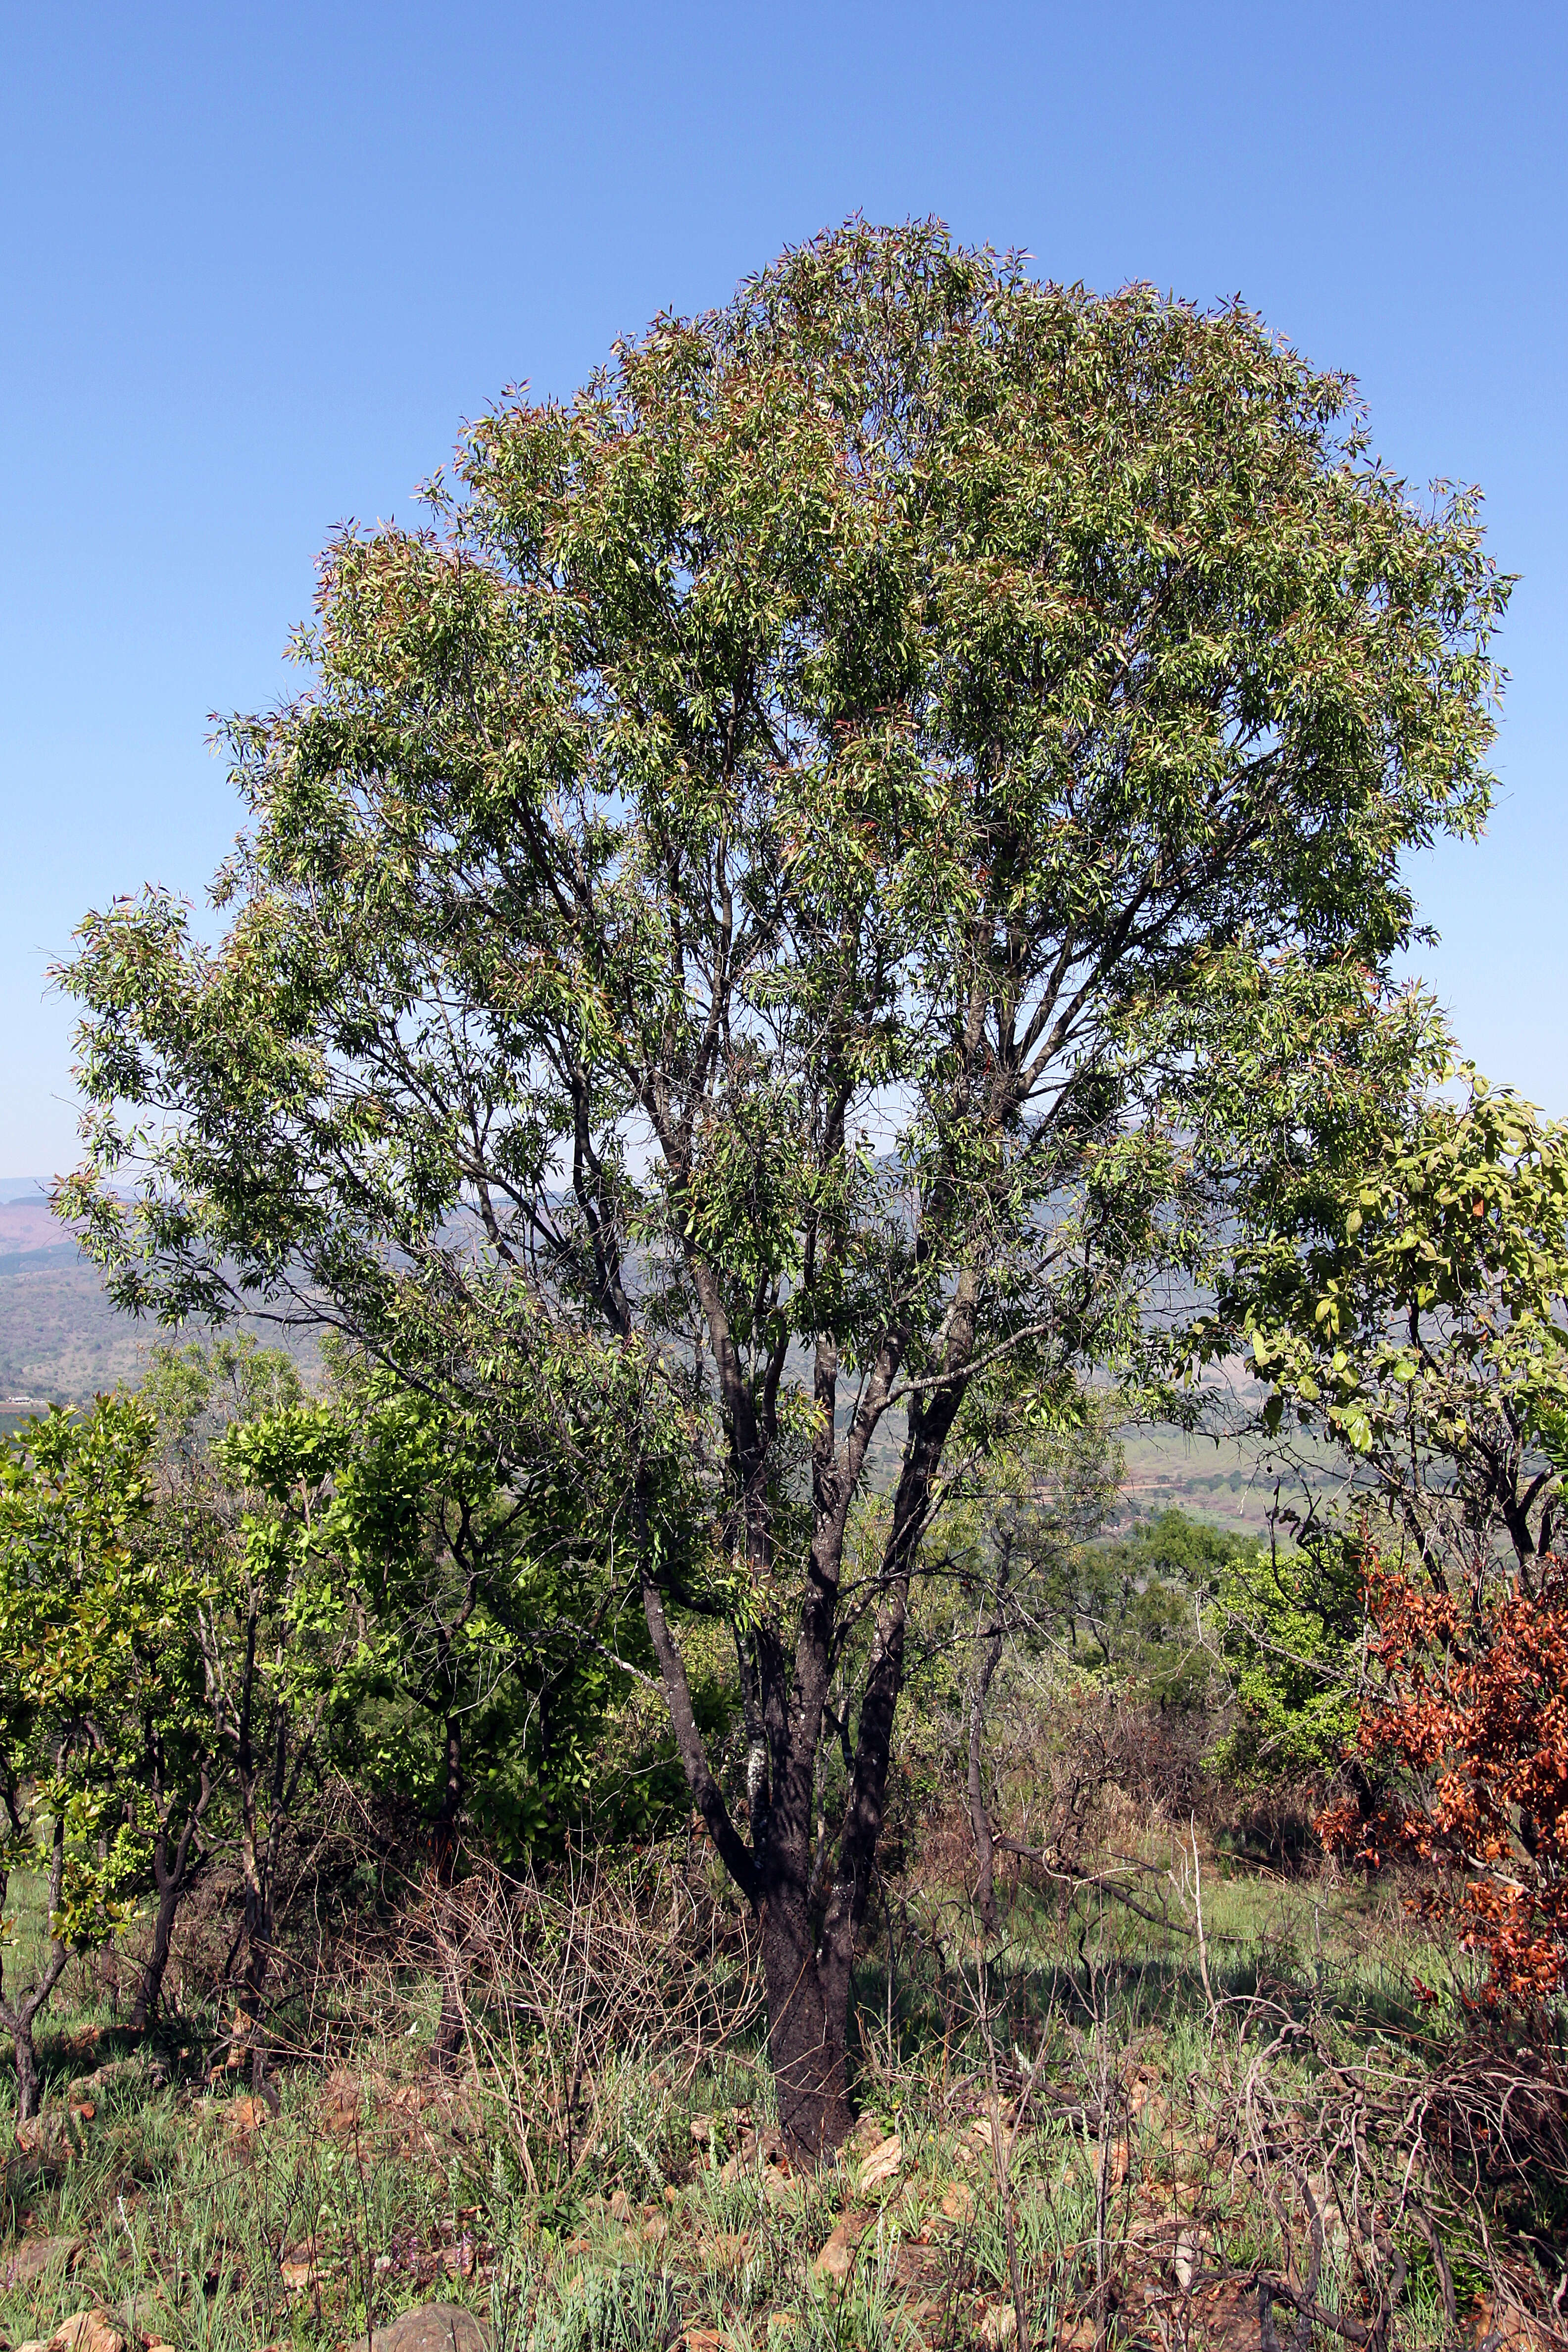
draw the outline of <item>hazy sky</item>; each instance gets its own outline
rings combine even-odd
[[[74,1157],[68,1006],[45,995],[44,971],[87,907],[152,878],[197,896],[238,822],[220,769],[205,749],[209,711],[265,704],[288,687],[279,651],[310,598],[313,554],[337,519],[403,513],[462,425],[514,379],[563,394],[657,310],[706,308],[778,250],[858,209],[882,220],[937,211],[966,239],[1026,247],[1044,274],[1105,288],[1140,277],[1207,302],[1239,290],[1314,361],[1358,374],[1382,454],[1418,483],[1439,475],[1484,486],[1493,552],[1521,577],[1502,652],[1512,672],[1499,762],[1504,791],[1487,841],[1426,859],[1415,879],[1443,943],[1421,960],[1481,1066],[1568,1112],[1563,1006],[1568,469],[1564,465],[1565,13],[1561,6],[1355,5],[926,6],[424,5],[16,6],[0,0],[0,406],[5,459],[0,564],[0,1175],[50,1174]]]

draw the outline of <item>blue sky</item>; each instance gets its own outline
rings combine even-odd
[[[1499,761],[1503,793],[1487,841],[1424,858],[1414,878],[1443,944],[1421,959],[1476,1059],[1558,1113],[1568,1112],[1568,1036],[1562,1000],[1568,605],[1564,263],[1568,11],[1545,5],[508,5],[20,6],[0,0],[0,1174],[50,1174],[74,1157],[68,1006],[44,995],[44,971],[86,908],[149,877],[197,895],[238,819],[206,740],[208,711],[265,704],[289,687],[280,649],[310,600],[312,556],[337,519],[403,513],[460,427],[511,380],[563,394],[658,310],[705,308],[776,251],[859,208],[877,219],[938,212],[965,238],[1028,247],[1044,274],[1104,288],[1140,277],[1205,301],[1240,292],[1315,361],[1358,374],[1381,452],[1405,475],[1480,482],[1495,554],[1521,576],[1502,652],[1512,673]]]

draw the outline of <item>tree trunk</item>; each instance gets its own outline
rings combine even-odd
[[[197,1830],[210,1795],[210,1784],[204,1774],[201,1791],[175,1842],[171,1840],[167,1822],[161,1822],[153,1853],[153,1879],[159,1898],[151,1948],[142,1965],[130,2020],[132,2032],[145,2033],[159,2007],[176,1912],[191,1874],[191,1858]]]
[[[130,2018],[131,2031],[144,2035],[159,2006],[171,1943],[173,1927],[183,1885],[177,1877],[165,1882],[158,1877],[159,1900],[151,1948],[142,1965]]]
[[[42,1976],[25,1996],[11,2001],[0,2001],[0,2029],[11,2033],[17,2079],[17,2121],[26,2121],[37,2114],[40,2101],[40,2084],[34,2036],[35,2022],[64,1971],[69,1956],[64,1945],[55,1942]]]
[[[686,1667],[648,1559],[647,1498],[638,1481],[635,1514],[644,1612],[687,1782],[726,1868],[760,1918],[772,2060],[785,2143],[799,2162],[816,2164],[842,2145],[852,2121],[844,2072],[854,1958],[866,1911],[883,1815],[894,1717],[901,1685],[909,1588],[942,1450],[967,1385],[963,1367],[973,1349],[975,1276],[957,1283],[948,1332],[952,1379],[913,1406],[879,1581],[882,1591],[859,1708],[858,1730],[834,1877],[818,1935],[813,1935],[811,1822],[817,1753],[838,1633],[839,1583],[848,1511],[902,1357],[902,1339],[888,1336],[841,1452],[835,1442],[837,1350],[830,1338],[817,1339],[812,1546],[791,1674],[775,1633],[753,1633],[754,1689],[741,1658],[749,1747],[747,1798],[752,1841],[748,1851],[714,1779],[695,1716]],[[711,1273],[691,1259],[729,1418],[732,1465],[743,1507],[747,1565],[760,1581],[771,1558],[766,1445]],[[782,1341],[769,1380],[783,1369]]]
[[[1000,1585],[995,1598],[996,1615],[981,1654],[971,1697],[968,1753],[968,1798],[977,1857],[977,1904],[985,1935],[994,1937],[999,1926],[994,1880],[994,1835],[984,1795],[983,1746],[985,1706],[990,1686],[1001,1656],[1004,1639]],[[977,1621],[976,1638],[981,1639],[982,1626]]]
[[[37,2114],[40,2101],[40,2087],[34,2036],[35,2022],[64,1971],[69,1956],[67,1948],[58,1937],[52,1937],[49,1956],[42,1973],[26,1992],[9,2000],[4,1998],[3,1958],[0,1954],[0,2030],[11,2034],[17,2077],[17,2121],[26,2121]],[[64,1826],[58,1819],[54,1825],[47,1899],[48,1918],[53,1925],[63,1893],[64,1858]],[[8,1872],[0,1869],[0,1909],[7,1890]]]
[[[17,2121],[26,2121],[37,2114],[39,2103],[39,2084],[36,2053],[32,2033],[33,2011],[29,2006],[13,2012],[10,2021],[17,2080]]]
[[[806,1906],[792,1890],[769,1895],[763,1907],[762,1941],[769,2025],[768,2046],[776,2085],[781,2128],[792,2155],[815,2164],[832,2155],[847,2135],[852,2122],[845,2071],[847,1996],[830,2004],[814,1953]]]
[[[244,1961],[239,1979],[227,2064],[233,2065],[248,2056],[253,2093],[273,2098],[266,2081],[266,2055],[261,2028],[264,1991],[272,1940],[274,1878],[281,1824],[278,1817],[276,1790],[274,1816],[264,1839],[259,1832],[255,1776],[241,1780],[241,1860],[245,1881],[241,1937]],[[280,1728],[275,1736],[280,1750],[283,1734]]]
[[[433,1858],[438,1885],[448,1888],[455,1879],[463,1790],[460,1724],[456,1717],[447,1717],[445,1723],[444,1771],[441,1796],[432,1834]]]
[[[442,1938],[442,2006],[429,2056],[431,2064],[441,2073],[454,2070],[464,2042],[463,1979],[465,1973],[462,1928],[454,1903],[443,1905],[445,1929]],[[461,1732],[458,1718],[449,1716],[446,1722],[444,1784],[433,1837],[434,1858],[437,1885],[444,1892],[451,1889],[456,1876],[462,1789]]]

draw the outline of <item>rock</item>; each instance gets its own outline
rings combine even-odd
[[[903,2154],[900,2137],[895,2132],[872,2148],[858,2169],[856,2181],[857,2192],[863,2195],[894,2179],[901,2168]]]
[[[1186,2341],[1208,2347],[1210,2352],[1257,2352],[1259,2337],[1258,2293],[1242,2281],[1225,2280],[1195,2292]]]
[[[312,2290],[320,2284],[322,2274],[320,2259],[320,2249],[313,2243],[308,2242],[283,2251],[279,2259],[279,2276],[284,2286],[291,2294]]]
[[[463,2307],[443,2303],[430,2303],[405,2312],[384,2327],[375,2329],[371,2340],[371,2352],[489,2352],[489,2335],[472,2313]]]
[[[1058,2322],[1056,2342],[1056,2352],[1094,2352],[1100,2340],[1100,2331],[1094,2318],[1079,2315],[1062,2317]]]
[[[867,2112],[858,2119],[849,2135],[848,2146],[863,2158],[882,2143],[887,2136],[881,2124],[873,2113]]]
[[[127,2352],[125,2337],[100,2308],[93,2307],[65,2321],[49,2340],[48,2352]]]
[[[1016,2310],[1011,2303],[993,2302],[985,2305],[982,2312],[977,2331],[977,2340],[985,2352],[1002,2352],[1016,2340],[1017,2333]]]
[[[36,2240],[22,2240],[0,2263],[0,2289],[32,2286],[57,2269],[62,2275],[74,2270],[81,2254],[81,2242],[75,2237],[58,2236]]]
[[[695,2146],[706,2147],[710,2145],[712,2137],[713,2119],[710,2115],[696,2115],[691,2117],[689,2125],[690,2138]]]
[[[618,2224],[628,2224],[632,2219],[633,2210],[629,2197],[624,2189],[618,2188],[612,2193],[608,2206],[609,2219]]]
[[[816,2275],[841,2287],[846,2284],[853,2268],[858,2246],[870,2222],[870,2216],[859,2213],[851,2213],[843,2217],[813,2261],[812,2269]]]
[[[1173,2253],[1173,2269],[1177,2284],[1184,2293],[1191,2291],[1196,2269],[1197,2254],[1197,2242],[1189,2231],[1184,2230],[1177,2237]]]
[[[1499,2352],[1546,2352],[1548,2338],[1532,2320],[1516,2305],[1484,2295],[1479,2299],[1471,2329],[1471,2341],[1478,2347],[1489,2338],[1499,2348]]]
[[[761,2173],[764,2176],[764,2188],[768,2187],[765,2174],[773,2169],[787,2179],[792,2169],[782,2135],[775,2127],[764,2125],[760,2132],[747,2128],[742,2133],[736,2149],[721,2168],[720,2180],[726,2185],[732,2185],[741,2179]]]
[[[945,2267],[942,2259],[920,2242],[905,2242],[895,2245],[892,2254],[890,2284],[894,2291],[906,2304],[927,2295],[942,2284]]]
[[[941,2201],[940,2210],[942,2220],[956,2226],[965,2226],[973,2215],[975,2205],[974,2193],[967,2183],[954,2181],[948,2186]]]
[[[74,2153],[72,2136],[73,2118],[68,2109],[50,2107],[16,2125],[16,2143],[23,2153],[30,2155],[69,2156]]]

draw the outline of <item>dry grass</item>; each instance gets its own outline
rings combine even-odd
[[[206,2021],[194,2002],[153,2049],[121,2043],[94,1972],[77,1969],[51,2050],[50,2129],[5,2166],[6,2245],[78,2240],[75,2267],[0,2291],[0,2327],[15,2344],[93,2301],[178,2347],[337,2346],[432,2292],[474,2305],[501,2352],[528,2341],[543,2352],[885,2352],[885,2347],[1437,2347],[1491,2334],[1497,2345],[1546,2340],[1568,2227],[1564,2078],[1552,2051],[1458,2034],[1463,1988],[1389,1899],[1355,1885],[1229,1874],[1174,1836],[1121,1864],[1101,1853],[1090,1885],[1016,1885],[1005,1938],[984,1949],[958,1896],[890,1886],[859,1982],[855,2057],[862,2134],[837,2166],[809,2179],[792,2174],[773,2126],[752,1931],[701,1856],[670,1849],[516,1885],[488,1870],[409,1903],[396,1931],[338,1943],[278,2011],[279,2113],[201,2081]],[[456,2064],[429,2063],[444,1995],[460,2020]]]

